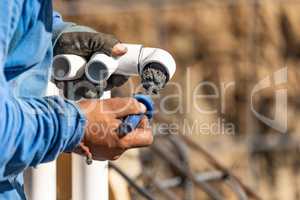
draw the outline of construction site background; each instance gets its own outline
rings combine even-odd
[[[160,112],[155,119],[155,123],[178,123],[184,121],[191,125],[196,122],[204,124],[232,124],[234,129],[224,134],[224,129],[208,129],[202,133],[196,130],[191,130],[187,132],[181,123],[180,133],[185,133],[209,152],[221,163],[228,168],[263,199],[272,200],[293,200],[300,199],[300,157],[299,153],[300,127],[300,102],[298,82],[300,78],[299,62],[300,58],[300,0],[229,0],[225,1],[217,0],[143,0],[61,0],[55,2],[55,8],[64,16],[65,20],[92,27],[99,31],[114,34],[122,41],[167,49],[175,56],[178,68],[173,82],[179,83],[184,94],[178,97],[178,88],[171,85],[162,91],[160,99],[173,93],[173,98],[167,98],[169,109],[181,107],[176,112],[168,113]],[[282,110],[286,108],[276,106],[276,90],[287,90],[287,130],[279,131],[262,122],[253,112],[252,105],[258,113],[271,119],[276,113],[276,109]],[[203,81],[208,81],[216,86],[218,91],[222,91],[224,84],[233,84],[218,98],[202,98],[197,99],[189,98],[194,91],[196,86]],[[288,77],[287,81],[279,86],[273,85],[262,90],[252,96],[253,88],[262,80],[274,77],[274,72],[287,69]],[[210,167],[197,152],[189,149],[189,158],[193,171],[207,171]],[[204,110],[217,109],[216,114],[198,113],[196,109],[187,109],[196,102]],[[113,94],[117,96],[130,96],[128,84],[120,89],[113,90]],[[215,187],[219,187],[227,199],[236,199],[234,195],[220,184],[216,183]],[[197,93],[202,94],[215,94],[211,87],[201,87]],[[201,190],[197,189],[195,199],[210,199]],[[60,197],[68,189],[60,189]],[[118,163],[121,167],[123,161],[127,158],[122,158]],[[163,165],[163,161],[158,160],[156,165]],[[122,167],[130,173],[129,167]]]

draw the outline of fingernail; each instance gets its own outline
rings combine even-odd
[[[122,51],[123,52],[127,51],[127,48],[124,44],[120,43],[115,46],[115,47],[118,51]]]
[[[140,105],[141,110],[144,114],[147,110],[146,106],[142,103],[138,103],[140,104]]]

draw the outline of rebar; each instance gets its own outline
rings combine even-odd
[[[142,196],[146,199],[149,200],[155,200],[155,199],[148,191],[141,187],[137,184],[136,184],[134,180],[132,179],[124,172],[117,166],[111,162],[109,162],[109,168],[112,168],[113,169],[123,177],[129,184],[131,186]]]

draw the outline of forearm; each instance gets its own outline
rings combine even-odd
[[[4,74],[4,67],[8,52],[8,47],[11,45],[10,42],[15,34],[16,28],[23,9],[25,5],[22,0],[19,1],[5,0],[0,2],[1,13],[0,14],[0,40],[0,130],[0,181],[7,179],[10,176],[17,174],[29,166],[34,166],[41,163],[53,160],[63,151],[71,151],[80,141],[83,135],[85,123],[85,118],[72,102],[66,101],[59,97],[31,98],[20,98],[13,95],[11,91],[11,84],[7,83],[7,78]],[[28,87],[32,87],[29,83]]]
[[[0,139],[1,154],[0,161],[0,179],[5,178],[9,175],[16,174],[20,172],[29,166],[35,166],[38,164],[54,160],[62,151],[71,151],[80,142],[84,132],[85,118],[71,102],[65,101],[58,97],[17,99],[6,94],[1,90],[1,95],[0,106],[1,110]]]

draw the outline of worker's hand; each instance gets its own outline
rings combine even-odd
[[[74,152],[84,155],[91,154],[93,159],[100,160],[115,160],[125,151],[130,148],[143,147],[150,145],[153,141],[153,138],[151,130],[148,125],[148,121],[146,116],[141,122],[137,129],[125,136],[120,138],[117,133],[121,121],[120,119],[128,115],[133,114],[146,113],[146,107],[133,98],[113,98],[105,100],[83,100],[78,103],[83,112],[86,114],[87,122],[84,137],[79,147]]]
[[[97,32],[89,27],[79,26],[75,26],[70,28],[69,28],[68,32],[62,33],[57,40],[54,47],[54,55],[65,54],[73,54],[84,57],[87,60],[89,60],[93,54],[98,52],[108,54],[106,55],[115,57],[124,55],[127,51],[126,45],[124,45],[117,39],[113,35],[102,33]],[[107,82],[107,88],[104,90],[109,90],[114,87],[118,87],[122,85],[127,81],[129,77],[127,76],[113,74]]]

